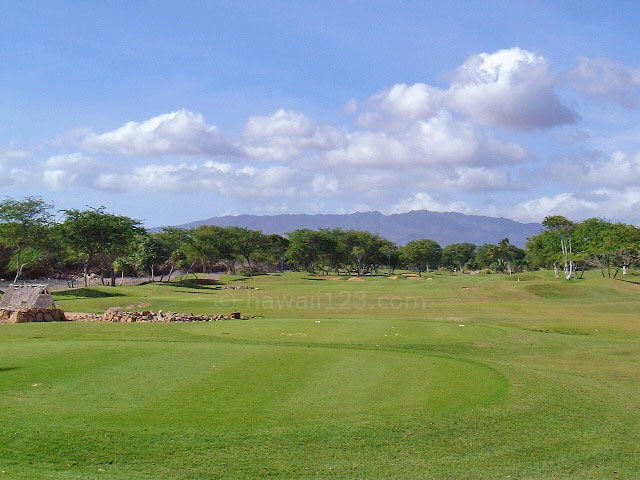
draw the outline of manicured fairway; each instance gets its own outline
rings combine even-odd
[[[57,303],[68,311],[100,312],[109,307],[181,311],[196,313],[226,313],[235,310],[262,318],[204,323],[147,324],[68,323],[0,325],[0,471],[0,478],[120,478],[133,479],[284,478],[581,479],[638,478],[640,463],[640,284],[604,279],[589,271],[583,281],[566,283],[544,272],[509,277],[434,275],[429,279],[367,277],[363,283],[302,275],[223,277],[221,284],[255,286],[257,290],[222,290],[216,284],[182,282],[113,288],[99,287],[59,293]]]

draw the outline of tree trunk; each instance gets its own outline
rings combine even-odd
[[[559,279],[559,267],[557,263],[558,262],[554,262],[554,265],[553,263],[555,278]]]
[[[83,271],[84,279],[84,286],[85,288],[88,287],[88,269],[89,263],[87,262],[84,267]]]
[[[14,279],[14,284],[17,283],[17,282],[20,277],[22,269],[20,265],[21,255],[22,251],[22,247],[19,247],[17,254],[16,263],[16,275]]]
[[[169,282],[171,281],[171,277],[173,273],[174,269],[174,267],[175,266],[171,265],[170,271],[169,271],[167,279],[167,282]]]
[[[113,287],[117,286],[116,285],[116,274],[115,270],[112,269],[111,272],[111,278],[110,285]]]

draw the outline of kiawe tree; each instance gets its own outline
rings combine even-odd
[[[28,197],[21,201],[8,198],[0,203],[0,241],[6,246],[13,250],[16,272],[14,282],[18,281],[26,264],[23,257],[26,249],[35,247],[46,238],[47,228],[53,220],[52,205],[45,202],[41,197]]]
[[[254,265],[252,263],[256,254],[264,245],[266,237],[262,232],[239,227],[228,227],[226,231],[234,250],[247,264],[249,276],[253,274],[253,269]]]
[[[407,265],[415,267],[421,277],[421,272],[424,270],[428,272],[431,266],[437,266],[440,259],[442,251],[440,245],[435,241],[427,239],[409,241],[405,246],[401,248],[400,255],[403,260]]]
[[[458,243],[447,245],[442,251],[442,262],[445,266],[458,268],[463,274],[465,265],[474,258],[476,247],[474,244],[465,242],[466,243]]]
[[[65,239],[71,247],[84,257],[83,273],[85,286],[89,285],[87,279],[90,265],[94,262],[100,262],[102,272],[106,267],[110,273],[112,286],[116,285],[116,274],[112,264],[116,258],[124,256],[132,250],[136,237],[145,232],[139,221],[128,217],[111,214],[105,211],[104,207],[81,210],[75,209],[63,210],[65,219],[62,225]]]

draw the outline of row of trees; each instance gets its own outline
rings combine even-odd
[[[576,224],[560,216],[548,217],[544,220],[545,231],[529,239],[526,251],[504,239],[497,244],[476,245],[469,243],[458,243],[441,247],[437,242],[427,239],[415,240],[401,246],[370,232],[340,229],[296,230],[284,236],[235,227],[202,226],[192,230],[166,228],[160,233],[148,233],[137,220],[109,213],[103,208],[71,209],[59,211],[61,219],[56,222],[53,207],[40,198],[30,197],[20,201],[11,199],[0,202],[0,258],[5,275],[12,274],[17,282],[27,271],[30,276],[54,276],[62,278],[84,278],[85,285],[90,273],[115,286],[118,275],[147,273],[150,279],[170,280],[177,270],[184,273],[222,271],[235,272],[239,269],[246,273],[292,269],[329,274],[365,275],[383,269],[390,273],[397,268],[410,268],[420,273],[440,267],[461,271],[483,269],[510,274],[528,268],[554,268],[558,277],[562,268],[566,279],[574,278],[586,269],[598,267],[607,275],[615,277],[621,268],[624,274],[629,266],[639,261],[640,229],[630,225],[609,222],[594,218]]]
[[[533,268],[553,268],[557,278],[561,276],[561,269],[565,279],[578,278],[578,273],[582,274],[586,269],[599,268],[603,276],[616,278],[620,271],[625,275],[629,267],[640,262],[640,229],[633,225],[609,222],[599,218],[592,218],[579,222],[573,222],[562,216],[550,216],[545,218],[543,224],[545,231],[530,238],[527,243],[527,259]]]

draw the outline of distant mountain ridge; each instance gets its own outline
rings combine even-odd
[[[510,219],[465,214],[454,212],[436,212],[425,210],[416,210],[404,213],[386,215],[376,211],[345,214],[297,214],[221,216],[175,226],[186,229],[192,229],[202,225],[237,226],[261,231],[265,233],[273,233],[284,234],[300,228],[318,229],[323,228],[337,228],[363,230],[378,234],[402,246],[413,239],[428,238],[436,241],[443,246],[453,243],[470,242],[475,244],[496,243],[507,236],[514,245],[523,247],[527,238],[540,232],[543,227],[537,223],[521,223]]]

